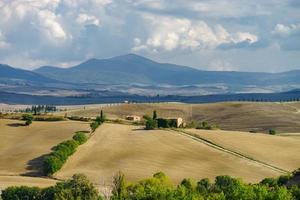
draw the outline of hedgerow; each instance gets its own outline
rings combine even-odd
[[[43,166],[43,171],[45,175],[52,175],[59,170],[60,170],[68,158],[70,156],[75,153],[76,150],[78,146],[86,142],[87,138],[85,134],[81,132],[77,132],[73,137],[73,138],[74,139],[65,141],[55,146],[53,152],[44,159]]]

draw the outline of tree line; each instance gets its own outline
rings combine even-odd
[[[54,112],[58,111],[57,110],[56,106],[48,105],[34,105],[30,108],[26,108],[24,111],[24,112],[29,113],[33,113],[35,115],[43,113]]]
[[[127,182],[124,175],[120,172],[113,177],[113,181],[111,189],[108,193],[99,193],[93,184],[84,175],[80,174],[75,175],[69,180],[59,182],[54,186],[42,189],[35,187],[28,187],[24,186],[16,187],[9,187],[2,191],[1,196],[3,200],[105,200],[192,200],[300,200],[300,186],[296,184],[289,184],[289,181],[296,176],[300,176],[300,171],[296,171],[290,176],[281,176],[278,178],[267,178],[256,184],[248,184],[239,179],[233,178],[229,176],[217,176],[213,182],[206,178],[200,180],[196,182],[190,179],[183,179],[178,185],[174,185],[164,173],[160,172],[156,173],[150,178],[133,183]]]

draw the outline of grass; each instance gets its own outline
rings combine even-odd
[[[278,172],[249,161],[237,157],[213,148],[172,131],[162,130],[146,131],[133,126],[114,124],[105,124],[96,131],[96,132],[85,144],[80,147],[76,153],[67,162],[59,172],[54,175],[61,180],[67,178],[76,173],[85,173],[94,183],[101,184],[111,184],[111,177],[120,170],[125,173],[128,180],[133,181],[148,177],[154,173],[159,171],[163,171],[170,176],[173,181],[178,182],[187,177],[191,177],[194,179],[198,179],[206,177],[213,179],[216,175],[229,175],[242,178],[250,182],[256,182],[266,177],[279,176]]]
[[[287,132],[300,132],[300,119],[299,121],[300,113],[300,102],[292,103],[264,103],[242,102],[227,102],[225,103],[195,104],[163,103],[155,104],[131,104],[109,105],[98,105],[74,106],[67,109],[68,116],[72,115],[88,117],[94,117],[99,115],[101,108],[109,118],[124,118],[128,115],[137,115],[142,116],[145,114],[152,115],[153,110],[157,110],[158,116],[161,117],[182,117],[186,120],[207,121],[211,124],[217,124],[221,129],[228,130],[250,131],[263,132],[267,133],[269,129],[275,129],[278,133]]]
[[[10,186],[21,186],[25,184],[27,185],[25,186],[36,187],[41,187],[43,188],[55,185],[56,181],[51,179],[36,177],[17,176],[0,176],[0,190]]]
[[[300,159],[299,155],[300,149],[299,140],[295,138],[286,136],[274,136],[265,134],[253,133],[238,132],[232,131],[211,131],[190,129],[186,131],[198,135],[206,140],[210,141],[227,149],[234,151],[263,162],[284,169],[288,171],[292,171],[300,167]]]
[[[29,126],[23,126],[24,122],[22,121],[1,119],[0,122],[0,164],[0,175],[39,175],[39,170],[41,166],[43,156],[51,152],[51,148],[61,142],[67,139],[71,139],[75,132],[81,130],[89,130],[89,123],[65,121],[57,122],[34,122]]]

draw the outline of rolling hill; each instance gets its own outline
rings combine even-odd
[[[204,71],[189,67],[171,64],[159,63],[135,54],[130,54],[107,59],[92,59],[70,68],[64,69],[57,67],[51,67],[47,66],[36,69],[35,72],[53,79],[76,83],[120,84],[151,84],[156,85],[160,84],[173,85],[186,85],[209,84],[243,85],[256,85],[260,86],[294,84],[300,84],[300,79],[296,78],[300,76],[300,71],[295,71],[280,73],[267,73],[245,72],[240,72],[208,71]]]

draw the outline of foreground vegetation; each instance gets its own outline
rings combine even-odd
[[[102,199],[119,200],[150,200],[154,199],[159,200],[242,200],[300,200],[300,185],[294,185],[287,186],[290,179],[300,174],[299,171],[290,176],[282,176],[275,179],[269,178],[265,179],[258,184],[244,184],[241,180],[233,178],[229,176],[217,176],[212,184],[209,179],[202,179],[196,182],[190,179],[183,179],[179,185],[174,186],[166,175],[161,172],[154,174],[153,177],[133,183],[127,183],[123,174],[119,172],[113,179],[113,184],[111,190],[101,194],[98,193],[95,187],[84,175],[80,174],[75,175],[69,180],[58,183],[54,186],[43,189],[35,187],[9,187],[3,191],[1,196],[3,200],[76,200],[98,200]]]

